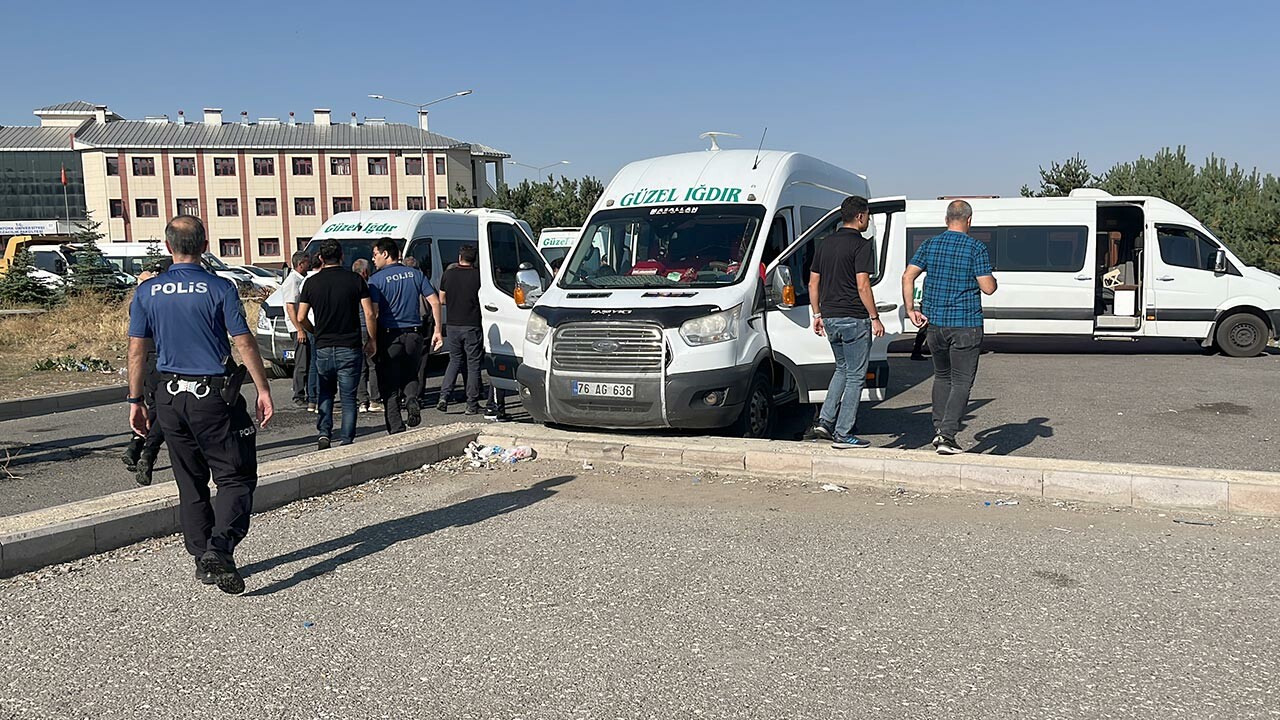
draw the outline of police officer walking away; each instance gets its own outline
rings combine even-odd
[[[256,419],[264,427],[275,413],[260,353],[249,331],[235,285],[202,269],[199,258],[208,249],[204,226],[198,218],[182,214],[169,222],[164,235],[174,262],[168,271],[139,285],[130,307],[129,380],[130,423],[135,432],[146,434],[148,423],[142,397],[148,339],[155,342],[160,382],[156,392],[157,419],[164,433],[180,499],[180,520],[187,551],[195,558],[196,578],[206,584],[216,584],[224,593],[237,594],[244,591],[244,581],[234,562],[234,550],[248,533],[253,494],[257,483],[256,430],[239,389],[247,369],[257,389]],[[233,365],[228,334],[232,337],[245,365]],[[211,497],[209,479],[217,486],[216,496]]]
[[[439,349],[443,345],[440,301],[434,289],[421,271],[400,263],[400,248],[392,238],[381,238],[373,245],[373,259],[378,270],[369,280],[369,293],[377,308],[376,375],[384,407],[385,424],[389,434],[404,432],[406,421],[401,415],[400,401],[402,394],[405,400],[408,426],[415,427],[421,423],[421,414],[419,369],[424,352],[422,337],[418,329],[422,323],[420,300],[426,298],[435,321],[431,350]]]

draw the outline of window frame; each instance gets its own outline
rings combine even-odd
[[[536,244],[525,233],[522,227],[516,224],[497,221],[491,221],[487,224],[486,237],[488,253],[487,261],[495,289],[513,298],[520,265],[524,262],[529,262],[542,278],[546,287],[553,281],[544,259],[538,252]],[[495,249],[495,231],[497,227],[507,228],[511,232],[516,250],[516,267],[510,276],[510,291],[505,286],[505,276],[501,277],[496,262],[500,255]],[[526,252],[522,253],[522,246]]]
[[[238,238],[220,238],[219,243],[220,257],[234,256],[243,257],[243,249],[242,240]],[[227,251],[226,243],[235,243],[234,247],[234,251]]]
[[[354,212],[354,200],[352,196],[333,196],[332,201],[333,213],[336,214],[342,212]],[[342,200],[347,207],[344,209],[339,209],[338,204]]]
[[[148,177],[155,176],[155,158],[151,156],[134,156],[131,159],[132,176],[137,177]]]
[[[214,176],[221,177],[233,177],[237,175],[236,160],[235,156],[229,157],[223,156],[213,158],[213,162]]]
[[[254,176],[275,176],[275,157],[268,157],[257,156],[253,158],[253,172]],[[265,172],[261,171],[265,169]]]
[[[447,174],[447,158],[439,156],[435,158],[435,174],[438,176]]]
[[[385,156],[375,157],[371,156],[367,158],[367,171],[369,176],[384,176],[389,175],[389,158]]]
[[[116,199],[109,199],[109,218],[125,218],[125,213],[124,203],[123,199]]]
[[[176,156],[172,158],[173,162],[173,175],[176,177],[193,177],[197,175],[196,160],[195,156]],[[183,170],[190,170],[188,172]]]
[[[120,158],[117,156],[105,156],[106,174],[108,176],[120,176]]]
[[[425,199],[423,196],[413,196],[411,195],[406,197],[406,210],[426,210]],[[415,200],[418,207],[413,207]]]
[[[390,196],[369,196],[369,210],[391,210],[391,200]],[[383,207],[375,207],[375,205],[383,205]]]
[[[424,160],[420,157],[411,157],[407,156],[404,158],[405,164],[405,176],[419,176],[423,175]],[[418,166],[416,173],[411,166],[411,164]]]
[[[314,165],[313,160],[310,156],[291,157],[292,174],[295,176],[309,176],[314,175]],[[300,173],[300,167],[306,170]]]
[[[313,197],[295,197],[294,215],[300,217],[316,215],[316,199]],[[301,212],[305,208],[298,203],[309,203],[310,212]]]
[[[175,210],[178,215],[189,215],[199,217],[200,213],[199,200],[198,198],[177,198],[175,201]],[[183,203],[195,203],[194,212],[183,212]]]
[[[280,256],[281,254],[280,238],[258,238],[258,257],[267,256]],[[269,252],[264,244],[265,243],[274,243],[275,247],[274,252]]]
[[[1225,246],[1210,234],[1202,232],[1190,226],[1167,223],[1157,223],[1155,227],[1157,249],[1161,262],[1168,266],[1218,274],[1214,270],[1213,263],[1219,250],[1225,251]],[[1165,248],[1162,238],[1166,237],[1165,230],[1181,231],[1187,233],[1197,241],[1195,245],[1198,265],[1194,266],[1183,265],[1170,262],[1165,256]],[[1227,269],[1226,274],[1240,274],[1231,262],[1228,255]],[[1210,255],[1206,258],[1202,252],[1206,245],[1210,248]]]
[[[273,217],[278,216],[278,198],[255,198],[255,215],[259,217]],[[263,203],[269,203],[270,212],[263,212],[264,207]]]
[[[331,176],[351,176],[351,161],[349,157],[330,157],[330,172]],[[338,172],[339,168],[345,169],[345,172]]]
[[[238,198],[216,198],[216,217],[240,217],[239,213]],[[230,208],[233,212],[224,212],[224,208]]]
[[[154,198],[135,198],[135,217],[140,218],[159,218],[159,206],[158,199]],[[144,213],[144,208],[150,211]]]

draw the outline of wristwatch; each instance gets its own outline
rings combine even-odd
[[[125,401],[131,404],[139,404],[143,403],[144,399],[142,396],[136,397],[127,396]]]

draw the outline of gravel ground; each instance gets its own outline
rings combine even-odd
[[[887,718],[1263,718],[1280,713],[1279,524],[1033,502],[999,506],[992,498],[844,489],[710,474],[671,474],[543,461],[485,472],[455,460],[296,504],[258,517],[239,559],[250,573],[248,594],[232,598],[195,582],[178,538],[162,539],[0,582],[0,718]]]

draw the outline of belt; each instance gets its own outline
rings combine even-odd
[[[189,393],[199,398],[203,398],[209,395],[211,391],[216,390],[221,391],[227,383],[227,377],[223,375],[206,375],[200,376],[169,373],[162,373],[161,376],[166,388],[171,395],[177,395],[183,393]]]
[[[418,333],[419,331],[417,327],[410,327],[408,328],[379,328],[379,334],[384,335],[397,336],[410,333]]]

